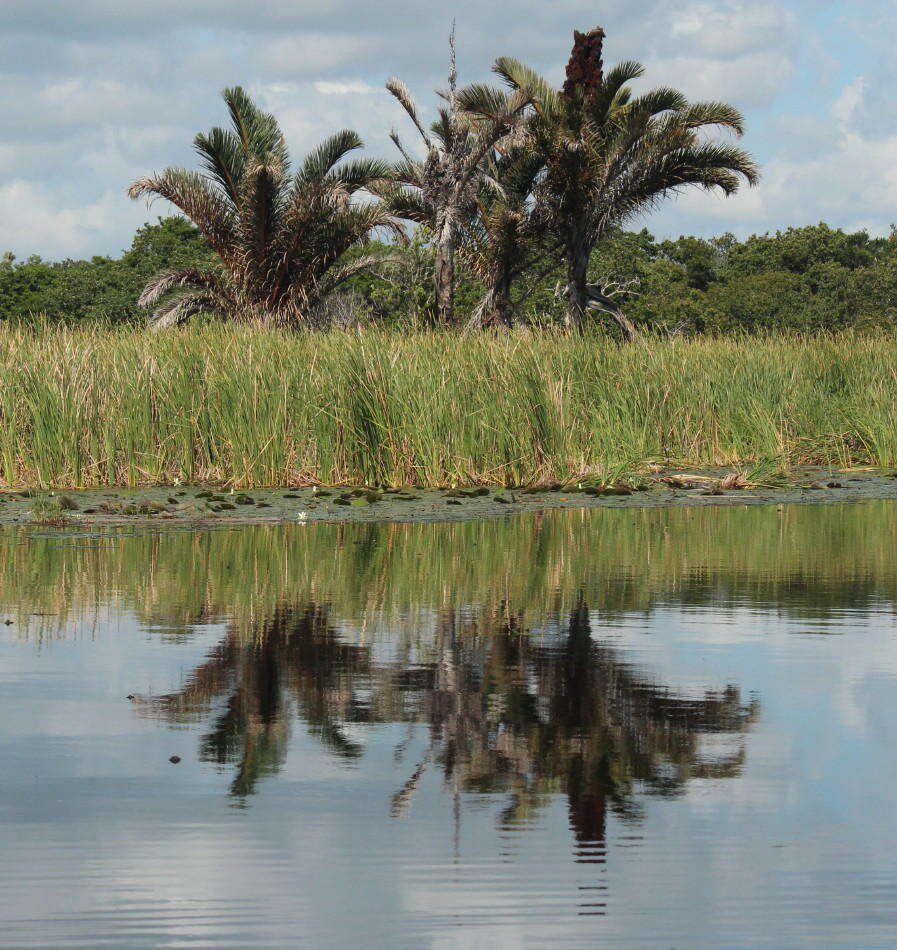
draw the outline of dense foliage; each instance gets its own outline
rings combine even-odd
[[[890,326],[897,320],[897,231],[887,238],[873,238],[863,231],[848,233],[823,223],[739,240],[732,233],[711,239],[688,236],[658,241],[647,230],[617,233],[599,244],[590,257],[589,280],[593,284],[627,286],[625,313],[638,328],[651,332],[684,333],[777,330],[829,330],[849,327]],[[427,323],[427,269],[408,267],[388,282],[369,276],[353,285],[365,302],[368,318],[402,323],[409,320]],[[520,282],[517,295],[518,317],[532,326],[561,324],[565,316],[565,275],[562,265],[548,271],[531,270]],[[470,314],[482,294],[482,285],[464,271],[457,290],[461,310]],[[613,332],[600,314],[593,311],[589,319]]]
[[[873,239],[864,232],[849,233],[820,224],[738,241],[732,234],[713,239],[686,237],[658,242],[647,231],[620,233],[604,243],[591,255],[590,278],[629,282],[636,292],[624,304],[628,315],[639,328],[663,332],[724,332],[734,330],[813,330],[889,325],[897,321],[897,236]],[[182,218],[168,218],[139,229],[129,249],[119,258],[97,257],[87,261],[46,262],[34,257],[20,263],[7,257],[0,265],[0,320],[25,321],[42,314],[52,323],[99,319],[116,323],[144,321],[136,302],[149,277],[162,270],[205,266],[213,257],[198,231]],[[381,275],[370,273],[353,277],[330,309],[337,322],[372,321],[380,324],[424,327],[435,320],[432,289],[432,251],[422,230],[407,248],[391,251],[404,256],[408,265]],[[518,287],[518,308],[525,321],[538,325],[563,321],[562,270],[529,274]],[[474,312],[484,288],[462,262],[455,296],[462,320]]]
[[[129,249],[119,258],[95,256],[90,260],[69,260],[48,263],[35,255],[19,263],[8,253],[0,264],[0,319],[7,321],[30,321],[37,317],[44,317],[54,324],[94,319],[115,323],[143,321],[143,313],[137,306],[138,297],[150,278],[161,271],[203,266],[211,262],[213,255],[198,230],[183,218],[170,217],[144,226],[138,230]]]

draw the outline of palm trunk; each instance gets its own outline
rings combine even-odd
[[[587,304],[587,275],[589,259],[588,249],[576,248],[567,249],[567,306],[565,320],[566,327],[575,332],[581,333],[584,326],[585,312]]]
[[[515,322],[513,305],[511,299],[511,275],[503,268],[499,268],[494,272],[481,313],[481,324],[484,329],[489,328],[499,330],[506,330],[511,328]]]
[[[452,326],[454,321],[454,233],[450,223],[446,218],[437,228],[437,239],[435,269],[435,281],[437,312],[438,323],[443,326]]]

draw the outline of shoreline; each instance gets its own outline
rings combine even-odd
[[[215,490],[201,486],[160,486],[137,489],[92,489],[45,491],[5,491],[0,494],[0,527],[50,528],[66,532],[79,532],[112,527],[170,527],[190,528],[298,523],[449,522],[496,518],[527,511],[559,510],[725,507],[756,505],[783,505],[839,504],[897,499],[897,476],[878,472],[805,468],[795,473],[793,485],[733,489],[711,494],[706,486],[721,472],[666,472],[685,481],[694,478],[695,487],[674,487],[658,482],[646,489],[623,495],[593,495],[578,489],[545,490],[495,488],[475,490],[391,490],[383,492],[346,488],[269,489],[246,491]]]

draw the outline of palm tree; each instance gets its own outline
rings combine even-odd
[[[542,160],[530,150],[520,146],[513,146],[502,153],[494,149],[488,157],[479,190],[470,213],[464,217],[459,235],[458,253],[461,258],[485,286],[485,293],[469,322],[470,327],[509,328],[517,322],[511,290],[516,280],[542,258],[546,252],[544,231],[538,218],[533,200],[533,190]]]
[[[709,129],[722,129],[743,135],[743,117],[734,107],[720,102],[689,103],[680,92],[663,86],[634,98],[628,83],[642,76],[645,68],[635,62],[623,62],[604,75],[602,57],[604,30],[596,29],[586,34],[576,31],[563,89],[556,90],[529,68],[510,58],[499,58],[493,68],[513,89],[533,98],[533,111],[527,127],[530,146],[544,165],[536,195],[562,249],[566,267],[567,326],[581,330],[587,306],[613,312],[599,291],[588,284],[588,267],[592,249],[614,229],[656,206],[664,197],[690,185],[731,195],[736,192],[742,179],[753,185],[760,176],[751,156],[737,147],[709,139],[703,133]],[[631,337],[635,330],[621,325],[624,335]]]
[[[198,227],[221,262],[217,269],[190,269],[160,273],[149,282],[138,301],[145,308],[164,300],[150,318],[155,328],[177,324],[200,312],[219,313],[233,319],[282,326],[307,325],[321,301],[355,272],[392,259],[383,254],[360,254],[346,260],[347,251],[367,242],[379,228],[401,233],[400,224],[381,201],[353,201],[354,195],[389,176],[388,164],[370,159],[344,160],[348,154],[363,144],[352,130],[337,132],[308,155],[293,175],[283,134],[273,116],[260,110],[239,86],[222,92],[231,118],[231,129],[215,128],[193,140],[204,170],[199,172],[174,167],[134,182],[128,192],[133,199],[149,194],[169,200]]]
[[[408,154],[395,130],[390,135],[404,159],[394,167],[395,190],[386,196],[390,209],[412,221],[426,224],[433,230],[435,246],[435,284],[438,321],[445,326],[454,323],[455,250],[460,226],[474,202],[484,170],[484,161],[493,147],[519,124],[528,101],[526,92],[516,92],[511,95],[494,91],[480,99],[476,121],[467,115],[459,103],[454,33],[450,37],[450,66],[448,91],[440,93],[446,104],[439,111],[439,118],[428,130],[422,122],[416,105],[406,85],[394,77],[387,81],[386,88],[400,103],[412,121],[426,148],[426,157],[421,161]],[[476,96],[468,91],[467,98],[476,102]],[[470,87],[488,94],[486,87]]]

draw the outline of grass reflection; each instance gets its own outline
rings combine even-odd
[[[590,607],[608,617],[632,611],[649,611],[660,602],[707,604],[720,602],[767,606],[816,618],[897,598],[892,551],[897,529],[897,505],[885,501],[872,504],[716,509],[549,511],[500,520],[442,524],[287,525],[200,531],[165,531],[62,540],[25,531],[0,534],[0,599],[12,613],[22,601],[20,622],[35,637],[110,602],[117,609],[126,608],[170,637],[189,636],[193,624],[228,620],[248,638],[258,635],[257,619],[283,604],[332,604],[340,617],[364,627],[382,620],[413,635],[417,610],[470,602],[491,610],[510,602],[530,620],[569,610],[581,590],[587,591]],[[42,626],[29,613],[49,614],[53,619]]]

